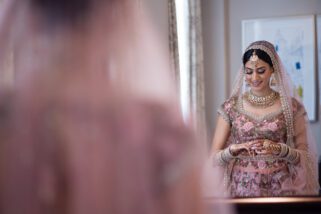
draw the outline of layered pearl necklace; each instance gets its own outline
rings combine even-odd
[[[255,107],[264,108],[266,108],[272,106],[279,97],[279,93],[275,91],[271,90],[273,91],[269,94],[265,96],[258,96],[253,94],[252,91],[246,92],[244,95],[244,99],[251,105]]]

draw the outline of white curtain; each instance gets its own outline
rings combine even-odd
[[[187,120],[192,121],[198,134],[205,147],[208,139],[205,118],[204,80],[203,59],[203,48],[201,22],[201,0],[189,0],[185,1],[177,0],[169,0],[169,28],[170,47],[174,71],[176,75],[179,86],[182,105],[182,110],[184,115]],[[186,30],[182,30],[185,26]]]
[[[177,83],[181,82],[180,81],[179,68],[179,59],[178,44],[177,25],[176,8],[176,4],[175,0],[168,0],[168,4],[169,24],[169,41],[170,51],[171,61],[170,59],[172,71],[174,72]]]

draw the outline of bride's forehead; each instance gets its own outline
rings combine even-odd
[[[260,59],[257,59],[259,60],[255,63],[251,62],[250,60],[246,62],[245,67],[247,68],[254,69],[262,67],[269,67],[269,64],[264,61]]]

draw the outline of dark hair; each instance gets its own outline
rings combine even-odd
[[[243,58],[243,63],[244,67],[245,65],[249,60],[255,50],[257,57],[258,55],[258,58],[269,64],[272,68],[273,66],[273,64],[271,59],[269,55],[264,51],[260,49],[250,49],[244,53]]]
[[[72,22],[76,21],[83,16],[87,15],[89,13],[91,5],[92,5],[91,0],[31,0],[31,5],[35,7],[43,16],[52,22]]]

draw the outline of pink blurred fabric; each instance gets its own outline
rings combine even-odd
[[[202,213],[199,178],[201,166],[199,148],[193,132],[182,120],[175,90],[168,64],[168,57],[141,8],[136,1],[122,0],[91,1],[90,13],[70,18],[43,13],[41,8],[35,8],[33,4],[36,0],[13,0],[4,2],[0,22],[0,33],[1,55],[10,50],[14,52],[15,83],[6,95],[1,96],[1,113],[8,120],[1,120],[0,132],[1,136],[0,156],[1,214],[24,214],[66,213],[70,214],[107,213],[117,214]]]
[[[182,122],[177,111],[163,104],[146,100],[131,99],[124,95],[112,91],[102,94],[100,89],[105,89],[105,86],[98,87],[94,97],[84,88],[83,84],[89,85],[87,80],[80,80],[60,89],[57,96],[50,96],[42,91],[35,89],[32,94],[40,98],[44,93],[48,98],[40,103],[33,99],[23,101],[19,99],[13,105],[14,125],[12,137],[3,152],[5,156],[4,179],[4,185],[2,189],[5,197],[5,213],[142,213],[199,213],[200,201],[197,182],[198,178],[197,167],[193,158],[196,154],[196,144],[190,131]]]

